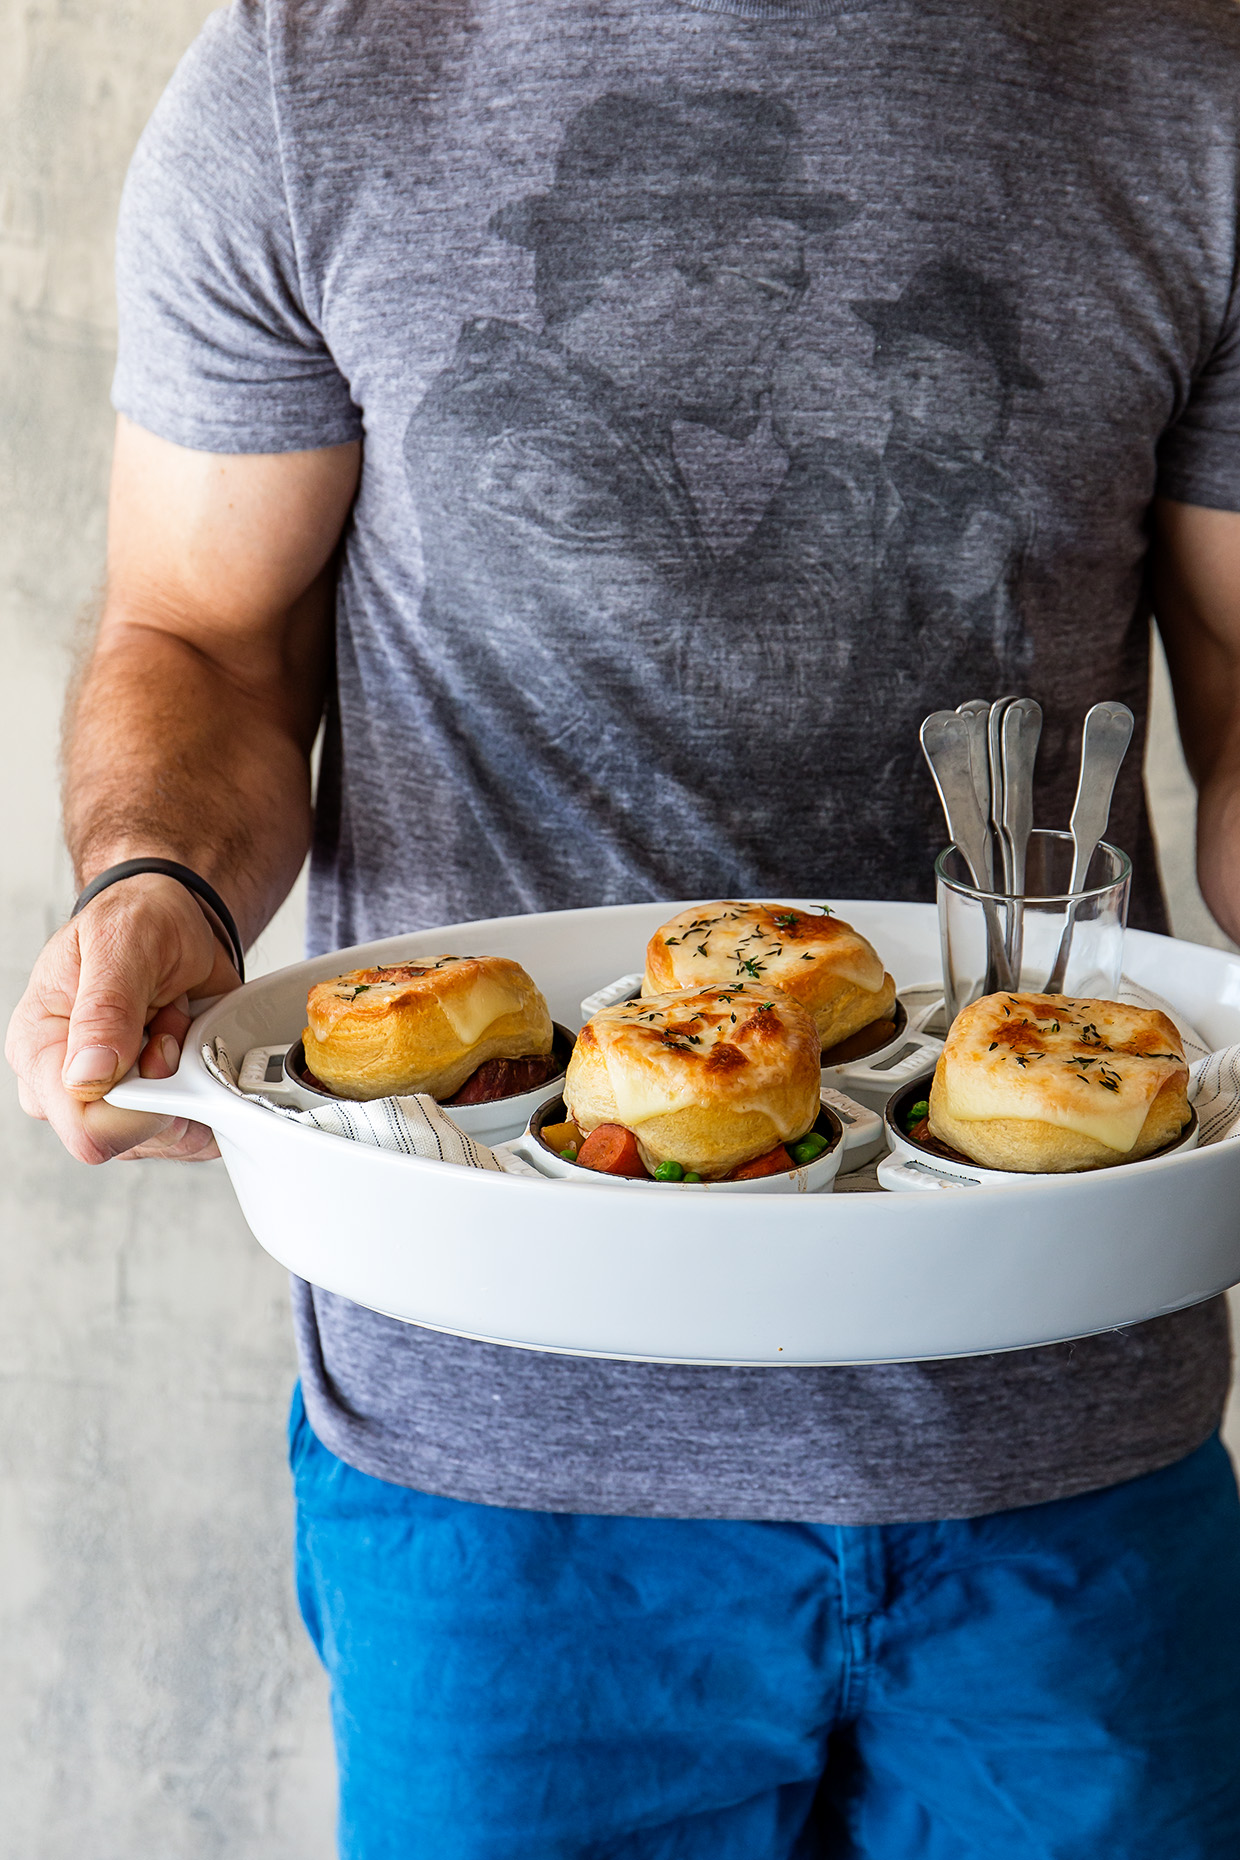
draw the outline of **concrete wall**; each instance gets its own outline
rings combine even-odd
[[[333,1784],[323,1682],[297,1623],[288,1572],[290,1509],[282,1458],[281,1417],[293,1374],[283,1275],[246,1235],[220,1167],[140,1166],[89,1172],[66,1160],[47,1131],[21,1118],[7,1071],[0,1088],[0,1855],[28,1860],[325,1860],[331,1850]],[[75,630],[100,576],[113,330],[109,242],[125,159],[161,86],[207,9],[196,0],[0,0],[0,652],[8,697],[0,746],[5,833],[0,841],[0,1004],[6,1013],[44,936],[67,912],[72,885],[57,835],[54,758],[58,711]],[[1192,802],[1163,692],[1151,772],[1180,934],[1215,937],[1191,879]],[[299,904],[295,898],[257,951],[257,969],[297,955]]]
[[[0,1067],[0,1854],[7,1860],[326,1860],[333,1850],[334,1778],[323,1678],[297,1618],[289,1574],[290,1511],[281,1421],[294,1374],[284,1273],[257,1248],[242,1225],[221,1166],[80,1168],[18,1111],[10,1074]],[[113,332],[110,249],[116,203],[128,153],[174,64],[209,8],[200,0],[0,0],[0,656],[6,687],[0,855],[0,1006],[6,1016],[38,947],[71,902],[71,879],[56,831],[55,742],[71,642],[101,574]],[[263,940],[259,968],[299,955],[297,902]]]

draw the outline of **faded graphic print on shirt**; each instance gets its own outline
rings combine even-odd
[[[931,688],[990,694],[1019,674],[1028,654],[1014,597],[1031,531],[1015,485],[994,456],[1013,394],[1041,386],[1020,360],[1018,313],[1003,286],[950,257],[925,263],[886,297],[850,305],[873,333],[873,377],[888,415],[885,446],[795,433],[773,407],[789,331],[812,281],[828,287],[831,238],[859,209],[806,180],[793,111],[751,92],[684,93],[669,87],[645,95],[603,94],[568,121],[549,190],[499,208],[490,229],[532,253],[540,332],[513,321],[481,317],[463,325],[455,356],[412,414],[405,455],[422,527],[428,622],[439,627],[467,681],[472,669],[493,693],[512,678],[511,742],[530,726],[569,789],[589,789],[592,813],[610,813],[613,835],[640,866],[643,833],[626,830],[635,807],[651,825],[640,770],[676,785],[675,808],[697,812],[700,837],[736,851],[736,814],[780,806],[818,754],[860,768],[874,752],[861,738],[880,667],[888,731],[915,769],[917,725]],[[737,547],[712,548],[676,449],[694,429],[745,443],[761,428],[783,469]],[[597,711],[600,694],[637,738],[618,792],[613,754],[574,721]],[[855,826],[874,805],[873,830],[891,840],[890,784],[877,781],[847,797]],[[685,753],[677,735],[687,718],[718,726],[713,769]],[[752,762],[752,706],[762,705],[769,797]],[[743,794],[714,783],[737,778],[729,719],[750,751]],[[469,746],[485,783],[488,745]]]

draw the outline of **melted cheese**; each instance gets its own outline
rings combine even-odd
[[[800,1038],[813,1040],[802,1011],[783,997],[755,990],[718,988],[687,994],[667,994],[625,1003],[602,1011],[590,1022],[604,1062],[619,1121],[634,1131],[648,1120],[699,1105],[709,1107],[718,1102],[723,1078],[728,1105],[735,1109],[762,1109],[773,1085],[784,1083],[790,1028],[800,1025]],[[709,1068],[711,1057],[721,1045],[733,1049],[737,1062],[722,1071]],[[763,1025],[754,1021],[761,1009]]]
[[[425,995],[434,996],[461,1045],[472,1048],[495,1021],[522,1008],[523,1000],[515,982],[479,970],[469,985],[443,986],[457,969],[477,970],[479,958],[448,956],[354,971],[312,991],[310,1010],[311,1027],[318,1037],[340,1014],[349,1012],[356,1001],[372,1012]]]
[[[471,1048],[494,1022],[521,1009],[523,1000],[515,990],[493,976],[479,976],[466,995],[456,996],[446,993],[440,999],[440,1007],[463,1046]]]
[[[352,971],[317,986],[312,992],[312,999],[330,1015],[335,1011],[347,1010],[364,996],[367,1010],[383,1007],[417,992],[428,976],[457,965],[466,959],[449,956]]]
[[[616,1118],[624,1127],[635,1131],[650,1119],[684,1110],[701,1101],[701,1094],[690,1082],[683,1080],[678,1084],[660,1078],[653,1068],[641,1076],[615,1062],[614,1051],[604,1055],[609,1082],[616,1106]]]
[[[883,964],[868,941],[846,923],[826,913],[819,917],[792,907],[725,901],[713,905],[688,909],[658,931],[671,958],[677,983],[682,989],[717,982],[755,987],[778,987],[809,965],[806,959],[825,964],[835,974],[865,992],[876,992],[883,986]]]
[[[1043,1122],[1089,1137],[1122,1155],[1134,1148],[1153,1100],[1167,1080],[1185,1068],[1179,1036],[1165,1016],[1107,1001],[1076,1002],[1049,996],[1000,994],[973,1003],[954,1021],[942,1061],[951,1115],[963,1122],[1013,1118]]]

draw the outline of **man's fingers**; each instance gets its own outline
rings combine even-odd
[[[172,1004],[186,989],[214,978],[219,947],[200,909],[181,888],[158,894],[131,883],[101,894],[77,921],[79,972],[71,1010],[61,1082],[65,1091],[81,1100],[97,1100],[129,1070],[149,1043],[146,1028],[154,1012]],[[160,1039],[166,1034],[179,1042],[185,1027],[174,1013],[155,1035],[154,1054],[163,1056]],[[174,1065],[150,1076],[168,1076]]]
[[[61,1083],[71,995],[63,994],[57,984],[61,963],[48,960],[57,954],[53,946],[41,960],[42,974],[38,970],[12,1017],[6,1051],[18,1076],[21,1104],[28,1114],[50,1123],[68,1150],[84,1161],[102,1160],[85,1138],[81,1125],[81,1105],[65,1092]]]
[[[211,1130],[200,1124],[173,1120],[178,1129],[170,1128],[151,1141],[119,1154],[115,1160],[122,1161],[153,1159],[192,1162],[206,1161],[218,1158],[220,1153]]]
[[[39,1101],[41,1095],[35,1077],[49,1048],[56,1050],[59,1073],[78,974],[77,942],[64,929],[56,934],[41,954],[33,974],[12,1015],[6,1038],[5,1055],[18,1077]]]
[[[146,1042],[139,1060],[139,1072],[142,1077],[160,1079],[172,1076],[178,1069],[185,1035],[192,1020],[185,1008],[186,997],[182,996],[178,1001],[158,1010],[146,1028]]]
[[[90,1164],[133,1153],[202,1160],[217,1153],[210,1130],[162,1115],[124,1111],[103,1102],[105,1094],[141,1056],[140,1070],[146,1078],[167,1078],[176,1071],[190,1020],[188,996],[225,993],[239,984],[237,974],[194,899],[172,880],[147,874],[106,890],[47,943],[11,1022],[5,1051],[18,1076],[22,1107],[29,1115],[47,1120],[71,1154]]]
[[[137,1147],[162,1139],[174,1142],[184,1133],[185,1120],[162,1114],[124,1110],[101,1101],[80,1106],[83,1132],[103,1160],[122,1155]]]
[[[218,1154],[211,1129],[183,1118],[123,1110],[102,1101],[80,1106],[83,1136],[96,1154],[85,1159],[98,1161],[136,1157],[160,1157],[184,1160],[204,1160]]]
[[[144,971],[146,966],[137,953],[111,951],[104,961],[88,947],[83,950],[81,976],[67,1032],[62,1081],[65,1091],[83,1100],[99,1099],[133,1065],[144,1043],[144,1028],[155,978]]]

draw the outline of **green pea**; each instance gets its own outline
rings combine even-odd
[[[678,1162],[670,1159],[659,1163],[654,1170],[654,1179],[663,1182],[679,1182],[684,1179],[685,1173],[683,1166]]]
[[[685,1183],[701,1183],[702,1177],[696,1172],[688,1171],[683,1174],[682,1181]]]
[[[572,1162],[576,1161],[578,1154],[578,1146],[570,1143],[566,1148],[559,1152],[561,1159]]]
[[[799,1166],[803,1166],[814,1161],[830,1147],[828,1139],[819,1133],[812,1131],[790,1147],[790,1154],[794,1162]]]

